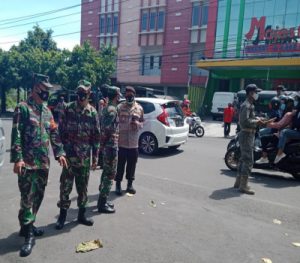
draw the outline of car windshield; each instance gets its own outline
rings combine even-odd
[[[184,115],[181,109],[181,108],[178,103],[174,102],[170,102],[168,103],[167,103],[163,105],[170,118],[173,118],[184,117]]]

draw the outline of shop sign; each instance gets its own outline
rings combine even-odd
[[[266,26],[266,17],[264,16],[259,19],[255,17],[252,18],[249,32],[245,35],[246,43],[250,43],[253,45],[246,45],[245,48],[246,53],[261,53],[296,52],[300,52],[300,43],[297,42],[300,38],[300,26],[296,27],[279,29],[277,26],[275,30],[269,25]]]

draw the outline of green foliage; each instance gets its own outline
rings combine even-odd
[[[2,111],[5,111],[3,104],[6,105],[5,100],[6,95],[9,89],[21,87],[28,91],[32,86],[32,74],[35,72],[49,75],[51,83],[59,85],[70,90],[74,90],[77,86],[79,79],[86,79],[90,81],[94,87],[98,87],[105,83],[109,83],[111,75],[115,72],[116,64],[115,60],[116,54],[116,50],[110,46],[102,46],[100,51],[95,50],[87,41],[81,46],[77,46],[71,51],[58,49],[56,43],[52,37],[53,30],[44,31],[39,26],[35,26],[32,31],[29,31],[26,38],[20,42],[18,46],[14,46],[8,51],[2,51],[0,48],[0,85],[2,101]],[[10,101],[15,99],[15,96],[9,96],[9,103],[15,103]]]

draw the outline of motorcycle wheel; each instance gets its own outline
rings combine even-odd
[[[202,126],[198,126],[195,130],[195,135],[198,137],[203,137],[205,132],[203,127]]]
[[[225,157],[225,163],[228,168],[233,171],[236,171],[237,170],[238,160],[237,155],[236,157],[235,149],[230,149],[226,152]]]

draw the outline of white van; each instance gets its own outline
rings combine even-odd
[[[213,119],[214,120],[216,120],[218,118],[223,118],[224,109],[228,106],[228,103],[232,103],[233,104],[236,97],[236,93],[230,92],[215,92],[213,98],[212,103],[212,107],[211,111]]]

